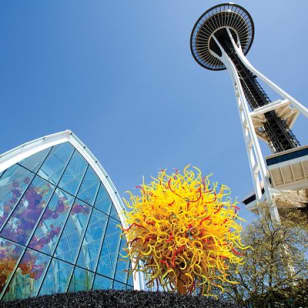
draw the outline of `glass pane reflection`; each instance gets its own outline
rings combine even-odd
[[[105,237],[101,254],[98,268],[98,272],[106,276],[113,278],[114,274],[115,267],[117,260],[118,253],[120,241],[120,237],[121,231],[119,227],[117,222],[110,218],[109,221]]]
[[[4,297],[4,300],[17,299],[22,299],[35,296],[37,295],[46,267],[49,262],[50,257],[47,256],[34,251],[30,249],[27,249],[19,264],[18,268],[17,268]]]
[[[93,288],[94,290],[107,289],[111,289],[112,287],[112,280],[108,278],[98,275],[96,275],[95,278],[94,285],[93,283]]]
[[[58,293],[62,293],[66,292],[70,278],[72,270],[73,270],[73,266],[69,264],[56,259],[53,259],[50,265],[46,276],[43,283],[41,290],[40,289],[39,295],[42,295]]]
[[[80,268],[76,267],[70,283],[69,290],[71,292],[83,291],[90,290],[92,286],[92,282],[94,277],[94,273],[90,272]]]
[[[121,242],[119,255],[117,264],[116,268],[115,279],[121,282],[126,283],[127,277],[127,273],[129,265],[129,258],[125,258],[124,256],[128,255],[124,249],[127,248],[125,239],[122,236]]]
[[[48,148],[33,155],[21,161],[20,164],[30,170],[34,172],[36,172],[43,162],[45,158],[50,150],[49,148]]]
[[[24,248],[0,237],[0,289],[0,293],[2,292],[5,287],[6,282],[9,280],[13,272],[17,262],[19,258],[24,250]]]
[[[93,208],[93,211],[87,231],[81,249],[77,264],[87,268],[94,271],[99,255],[99,251],[102,239],[105,231],[108,218],[105,214]]]
[[[95,204],[95,207],[104,212],[108,214],[109,214],[111,206],[112,206],[112,202],[109,196],[109,195],[103,185],[101,183],[99,190]]]
[[[87,166],[87,163],[79,153],[78,151],[75,151],[72,158],[69,163],[65,171],[59,184],[59,186],[65,190],[66,191],[74,195],[76,193],[77,189],[78,188],[83,176]]]
[[[55,255],[56,256],[63,260],[73,263],[77,257],[78,249],[81,243],[86,227],[90,213],[91,209],[88,205],[78,200],[73,206],[67,222],[64,230],[59,242]]]
[[[77,197],[81,199],[91,205],[93,205],[99,185],[99,180],[96,174],[90,166],[89,167],[87,171],[82,184],[79,190],[78,195]]]
[[[126,285],[122,283],[115,281],[114,280],[113,289],[118,290],[124,290],[126,289]]]
[[[55,248],[56,243],[62,229],[67,216],[69,212],[74,199],[74,197],[57,188],[46,210],[41,219],[34,235],[30,242],[29,246],[33,248],[44,252],[48,254],[52,254]]]
[[[8,169],[0,180],[0,229],[5,221],[9,216],[22,195],[34,176],[35,175],[24,168],[18,165],[14,165]]]
[[[131,273],[128,275],[128,279],[127,284],[131,285],[132,287],[133,285],[133,275]],[[130,267],[131,269],[131,266]]]
[[[4,237],[24,245],[27,241],[41,213],[46,206],[49,199],[54,189],[54,187],[50,184],[44,180],[37,176],[34,180],[30,187],[28,188],[16,209],[8,221],[6,225],[0,234]]]
[[[120,221],[118,214],[114,205],[113,205],[111,209],[110,216],[117,220],[118,221]]]
[[[73,147],[68,143],[64,143],[53,147],[53,148],[42,166],[39,171],[38,174],[45,179],[53,183],[53,184],[57,184],[68,161],[73,151]]]

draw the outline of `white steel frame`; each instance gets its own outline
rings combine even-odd
[[[115,207],[123,228],[127,228],[128,227],[125,221],[124,215],[123,213],[125,209],[124,205],[116,188],[108,174],[98,160],[80,139],[70,130],[67,130],[42,137],[26,143],[0,155],[0,172],[1,172],[24,159],[52,146],[67,142],[69,142],[84,158],[94,170],[106,189]],[[143,274],[134,272],[133,274],[134,290],[144,290],[144,281]],[[135,265],[134,260],[131,260],[133,269]]]
[[[285,100],[271,103],[252,112],[250,112],[239,77],[237,70],[235,66],[230,58],[215,36],[215,32],[211,35],[219,47],[222,54],[221,57],[211,50],[209,51],[222,62],[223,62],[231,76],[235,92],[246,147],[253,183],[258,211],[260,216],[263,216],[262,206],[268,207],[273,222],[280,224],[280,219],[277,207],[272,198],[273,190],[269,180],[269,174],[260,146],[252,120],[252,116],[272,110],[285,105],[287,101],[302,114],[308,117],[308,109],[266,77],[252,66],[243,53],[240,44],[237,45],[233,38],[229,26],[226,29],[237,55],[245,66],[248,69],[263,81]],[[264,193],[262,195],[262,189],[264,189]],[[237,36],[237,40],[239,43],[239,39]]]

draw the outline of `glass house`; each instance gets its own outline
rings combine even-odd
[[[96,289],[134,289],[139,289],[138,277],[129,276],[127,271],[131,265],[129,260],[124,258],[126,243],[119,226],[124,224],[122,213],[123,205],[118,193],[106,172],[95,157],[79,139],[70,131],[64,131],[32,141],[7,152],[0,156],[0,300],[4,301],[57,293]]]

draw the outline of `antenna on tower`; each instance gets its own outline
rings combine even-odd
[[[254,193],[243,201],[247,208],[262,215],[264,210],[268,210],[274,222],[280,223],[279,208],[307,208],[308,200],[308,146],[301,146],[291,129],[297,117],[301,113],[308,117],[308,109],[253,67],[246,57],[251,47],[254,37],[254,24],[251,16],[243,7],[232,3],[224,3],[215,6],[206,11],[197,21],[191,33],[190,45],[192,54],[195,60],[204,68],[215,71],[227,69],[231,76],[235,92],[252,177],[254,186]],[[259,82],[258,77],[282,98],[275,101],[271,100]],[[268,157],[264,158],[260,148],[259,138],[266,142],[273,154]]]

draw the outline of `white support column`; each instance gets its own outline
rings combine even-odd
[[[276,223],[280,223],[280,217],[276,206],[273,202],[270,190],[271,186],[269,180],[269,174],[261,150],[260,146],[254,127],[248,105],[240,80],[236,67],[230,58],[214,35],[213,38],[219,47],[222,53],[221,58],[213,52],[213,54],[221,60],[225,65],[231,76],[235,92],[237,98],[238,106],[243,132],[252,178],[259,212],[262,216],[260,205],[261,202],[266,202],[268,204],[270,213],[272,218]],[[227,29],[231,40],[235,46],[239,49],[235,43],[229,29]],[[264,190],[264,196],[262,193],[262,187]]]
[[[142,273],[140,272],[133,272],[134,289],[138,291],[144,290],[144,277]],[[134,268],[133,266],[135,266],[135,262],[132,262],[132,269],[133,268]]]
[[[274,91],[282,97],[290,101],[293,106],[301,113],[305,116],[308,117],[308,109],[293,97],[286,92],[260,72],[250,63],[243,53],[241,49],[237,46],[233,40],[232,41],[233,45],[240,59],[245,66],[265,83]],[[230,33],[229,36],[231,35]]]

